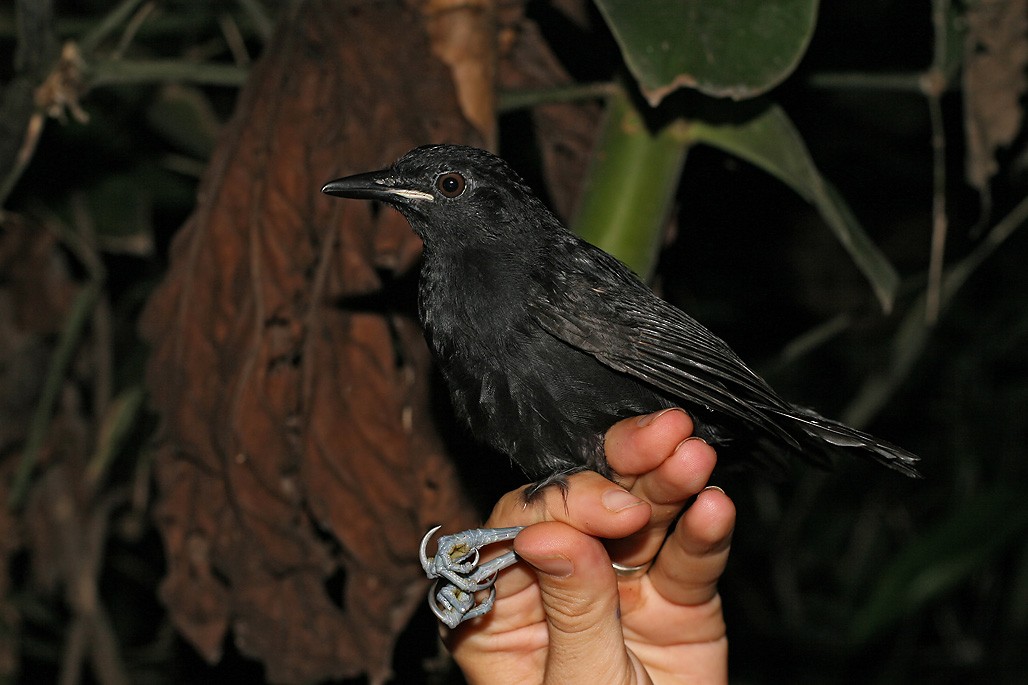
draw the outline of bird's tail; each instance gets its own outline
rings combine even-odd
[[[922,476],[914,466],[919,460],[918,456],[902,448],[836,421],[824,418],[811,410],[800,407],[793,406],[791,411],[772,410],[780,415],[791,420],[810,437],[821,440],[832,446],[847,450],[854,449],[879,462],[910,477],[921,478]]]

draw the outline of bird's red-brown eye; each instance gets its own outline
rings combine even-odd
[[[455,198],[461,195],[464,191],[466,187],[466,182],[463,176],[456,172],[448,172],[439,176],[436,181],[436,186],[442,195],[449,198]]]

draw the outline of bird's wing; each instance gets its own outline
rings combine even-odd
[[[629,273],[620,262],[591,246],[580,244],[563,264],[574,263],[575,267],[548,274],[543,291],[530,298],[530,311],[541,327],[556,338],[592,355],[603,364],[641,380],[687,404],[698,404],[766,431],[799,449],[797,439],[782,427],[776,417],[791,410],[791,406],[783,400],[760,378],[748,368],[726,344],[689,316],[657,297]]]

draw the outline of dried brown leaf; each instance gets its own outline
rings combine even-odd
[[[496,10],[495,0],[425,0],[422,9],[434,54],[451,69],[460,105],[465,117],[475,126],[487,147],[496,148],[496,76],[498,53]]]
[[[481,144],[491,127],[468,116],[466,93],[494,93],[496,30],[469,19],[462,29],[494,42],[459,54],[470,80],[435,59],[439,37],[425,30],[426,4],[323,0],[298,4],[283,19],[240,100],[238,111],[210,166],[197,211],[174,244],[171,273],[144,313],[143,331],[154,346],[148,381],[165,426],[156,466],[160,493],[158,523],[165,540],[169,569],[161,593],[177,626],[207,659],[215,661],[230,628],[241,651],[263,660],[271,681],[300,682],[368,673],[375,683],[387,678],[393,642],[426,590],[416,555],[419,539],[429,524],[471,525],[470,515],[432,426],[428,396],[429,360],[420,330],[407,313],[346,304],[383,288],[380,270],[406,271],[416,260],[420,246],[399,214],[320,196],[320,184],[335,176],[381,166],[416,144],[443,140]],[[599,108],[556,104],[536,111],[547,174],[562,211],[569,211],[587,160]],[[508,7],[501,23],[515,36],[503,64],[503,86],[540,87],[569,81],[531,24],[521,24],[520,7]],[[492,103],[478,111],[495,121]],[[330,587],[343,587],[342,596],[329,596]]]
[[[1028,0],[988,0],[969,4],[966,16],[968,32],[965,48],[963,86],[968,147],[966,169],[967,181],[981,192],[987,191],[990,180],[999,170],[995,152],[1013,141],[1021,127],[1024,113],[1020,101],[1028,86]]]
[[[170,274],[145,311],[142,330],[154,347],[147,379],[164,427],[156,466],[160,493],[158,516],[169,563],[161,593],[177,626],[208,660],[216,660],[229,627],[241,651],[264,661],[269,681],[298,683],[368,673],[374,683],[387,679],[393,644],[427,587],[416,556],[420,537],[433,522],[456,526],[472,523],[453,470],[432,429],[428,396],[429,357],[419,329],[405,313],[348,306],[347,301],[383,288],[379,269],[410,269],[421,247],[399,214],[321,196],[320,185],[336,176],[382,166],[415,144],[442,140],[478,142],[460,114],[447,68],[433,58],[421,17],[402,3],[318,0],[295,4],[283,17],[241,97],[238,110],[209,167],[197,211],[175,241]]]

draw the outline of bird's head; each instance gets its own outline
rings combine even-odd
[[[516,173],[501,159],[484,150],[458,145],[443,144],[421,146],[407,153],[386,169],[349,176],[328,182],[321,191],[337,197],[376,200],[390,204],[404,214],[414,230],[428,246],[463,245],[496,241],[524,241],[515,233],[550,228],[557,222]]]

